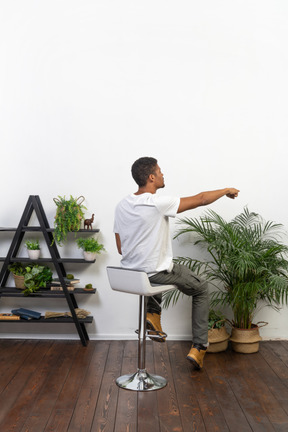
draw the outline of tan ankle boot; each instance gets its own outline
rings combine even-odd
[[[192,346],[187,356],[187,359],[190,360],[196,369],[201,369],[203,366],[203,360],[207,350],[207,348],[205,349],[199,349]]]
[[[156,313],[147,313],[146,318],[146,324],[148,332],[148,336],[151,340],[159,342],[165,342],[167,335],[162,329],[161,322],[161,315]]]

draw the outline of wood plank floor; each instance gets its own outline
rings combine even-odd
[[[190,346],[188,342],[170,341],[165,344],[147,342],[147,367],[149,372],[165,376],[169,384],[162,390],[140,393],[119,389],[114,380],[120,375],[136,371],[137,361],[137,341],[90,341],[87,347],[83,347],[79,341],[15,340],[0,340],[0,432],[40,432],[44,431],[71,432],[211,432],[220,431],[245,432],[288,431],[288,341],[261,342],[259,353],[246,355],[234,353],[229,349],[223,353],[206,355],[203,371],[195,371],[185,358]]]

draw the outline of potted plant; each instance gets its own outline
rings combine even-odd
[[[88,284],[86,284],[84,288],[85,291],[93,291],[94,289],[92,284],[90,283]]]
[[[226,320],[225,316],[218,310],[211,309],[209,310],[208,327],[208,339],[209,345],[207,349],[207,352],[213,353],[217,352],[221,352],[226,350],[228,346],[229,335],[227,331],[225,326]]]
[[[46,284],[52,281],[52,272],[50,268],[46,266],[41,266],[37,264],[33,264],[26,266],[19,262],[15,262],[9,266],[9,269],[12,273],[14,277],[16,287],[24,290],[24,295],[29,295],[29,294],[37,291],[41,288],[45,288]],[[19,283],[19,277],[21,277],[21,283]]]
[[[233,313],[231,338],[233,349],[242,352],[256,352],[259,348],[259,327],[252,321],[261,307],[268,306],[278,310],[281,303],[287,303],[288,295],[288,279],[287,275],[288,265],[287,257],[288,247],[280,241],[280,236],[283,225],[269,221],[265,222],[261,216],[244,208],[243,212],[229,222],[225,221],[220,215],[210,209],[200,219],[186,218],[179,221],[182,225],[174,238],[191,233],[196,237],[193,241],[194,245],[202,245],[208,254],[208,258],[204,260],[199,260],[186,257],[177,258],[178,262],[184,264],[214,284],[217,288],[212,294],[211,306],[229,306]],[[247,338],[247,345],[243,347],[237,341],[245,343]],[[240,329],[240,336],[238,336],[238,329]]]
[[[81,196],[77,198],[73,198],[71,195],[69,200],[65,197],[58,196],[58,198],[54,198],[54,201],[57,207],[54,223],[54,228],[53,239],[60,247],[66,241],[68,232],[75,232],[79,231],[81,225],[81,221],[84,217],[84,210],[86,207],[82,204],[85,198]]]
[[[24,283],[25,275],[25,268],[21,263],[17,262],[13,263],[8,266],[9,271],[12,273],[14,280],[16,288],[20,289],[24,289],[25,287]]]
[[[91,237],[86,237],[88,238],[80,238],[76,240],[78,247],[82,249],[83,251],[84,259],[87,261],[94,261],[96,257],[96,254],[100,254],[103,251],[105,251],[103,244],[98,243],[98,242],[95,238]]]
[[[40,249],[39,240],[34,240],[36,241],[31,240],[27,240],[25,243],[25,245],[27,248],[29,258],[33,260],[37,260],[39,258],[40,254]]]
[[[25,271],[24,280],[25,289],[23,292],[26,296],[32,293],[37,292],[41,288],[45,288],[47,283],[52,282],[52,272],[50,268],[46,266],[42,266],[37,264],[33,264],[25,267]]]

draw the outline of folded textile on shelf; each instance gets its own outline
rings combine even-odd
[[[72,317],[72,313],[70,312],[54,312],[49,311],[45,312],[45,319],[61,317]],[[92,313],[83,309],[77,308],[75,310],[76,315],[79,319],[83,319],[90,315]]]
[[[0,313],[0,320],[20,320],[20,316],[10,313]]]

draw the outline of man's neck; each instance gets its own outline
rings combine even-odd
[[[137,193],[136,191],[135,195],[139,195],[144,193],[148,193],[155,194],[157,190],[154,185],[155,184],[148,184],[150,185],[146,185],[142,187],[139,187]]]

